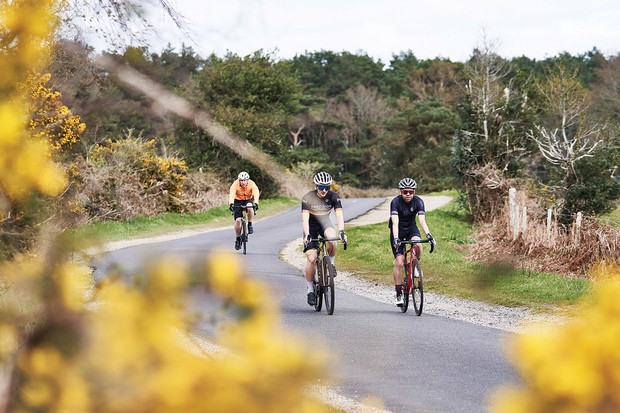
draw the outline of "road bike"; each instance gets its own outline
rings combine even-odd
[[[405,249],[404,259],[405,281],[403,287],[403,304],[400,308],[403,313],[407,312],[409,301],[409,295],[411,295],[416,315],[420,316],[422,312],[424,296],[423,283],[423,274],[419,259],[416,255],[414,244],[431,243],[430,254],[434,251],[434,244],[428,239],[425,240],[408,240],[400,241],[400,244],[409,245]]]
[[[314,307],[317,312],[321,311],[324,300],[327,314],[332,315],[334,311],[335,299],[334,278],[336,273],[336,269],[329,259],[327,242],[342,241],[339,237],[329,238],[317,237],[319,238],[307,240],[310,242],[317,242],[319,245],[316,263],[315,280],[315,289],[316,301]],[[347,244],[345,241],[343,244],[345,251],[347,248]]]
[[[246,255],[247,247],[247,243],[249,239],[248,233],[247,222],[247,211],[248,207],[245,205],[241,205],[239,206],[234,206],[234,208],[239,208],[242,210],[241,225],[241,234],[240,232],[242,251],[245,256]]]

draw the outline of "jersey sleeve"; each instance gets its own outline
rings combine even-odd
[[[333,196],[333,205],[334,209],[342,209],[342,202],[340,196],[336,193],[334,191]]]
[[[229,204],[234,203],[236,192],[236,187],[237,181],[235,180],[231,186],[229,192]]]
[[[398,215],[398,197],[394,197],[396,198],[393,198],[390,204],[390,215]]]
[[[419,215],[425,215],[425,206],[423,201],[420,197],[416,197],[417,199],[416,198],[418,212],[416,213]]]

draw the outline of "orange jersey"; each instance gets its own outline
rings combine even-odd
[[[233,203],[235,199],[244,201],[248,200],[253,199],[253,202],[258,204],[260,195],[259,190],[256,184],[250,179],[246,187],[241,187],[239,180],[240,179],[236,179],[233,183],[230,188],[229,197],[229,204]]]

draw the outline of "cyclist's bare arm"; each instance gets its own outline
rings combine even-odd
[[[302,220],[303,234],[304,240],[308,236],[310,232],[309,225],[309,221],[310,215],[309,211],[304,210],[303,212],[302,210]]]
[[[395,215],[391,215],[392,231],[393,234],[395,238],[399,238],[398,223],[399,225],[399,218],[398,214],[393,214]]]
[[[419,222],[424,234],[426,234],[430,233],[430,231],[426,222],[426,216],[423,214],[419,214],[418,217]]]
[[[345,230],[345,226],[343,212],[341,208],[339,208],[335,210],[335,211],[337,222],[337,224],[340,232]]]

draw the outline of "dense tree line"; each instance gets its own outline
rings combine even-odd
[[[616,175],[620,103],[620,56],[605,56],[595,49],[576,56],[566,53],[540,60],[523,57],[504,59],[490,46],[474,50],[467,62],[453,62],[448,59],[418,59],[411,51],[399,53],[386,65],[364,54],[326,51],[308,52],[290,59],[279,59],[261,50],[247,56],[234,55],[201,57],[185,45],[179,52],[169,46],[159,54],[142,47],[130,47],[112,57],[138,70],[211,113],[221,123],[294,172],[318,167],[330,171],[339,183],[359,187],[393,187],[402,176],[414,176],[423,192],[457,187],[462,193],[462,198],[477,220],[487,220],[502,203],[500,193],[517,181],[546,193],[544,198],[568,214],[577,210],[595,214],[608,211],[620,194],[620,187]],[[50,68],[53,83],[62,93],[64,102],[88,124],[80,144],[73,148],[76,155],[87,157],[90,150],[104,141],[122,139],[128,132],[156,141],[161,154],[178,156],[186,162],[190,171],[210,171],[227,182],[241,169],[248,170],[269,195],[278,193],[278,185],[249,161],[214,143],[210,136],[189,123],[162,113],[152,102],[118,84],[113,74],[106,73],[95,65],[93,51],[88,46],[60,41]],[[572,96],[562,94],[571,89]]]

